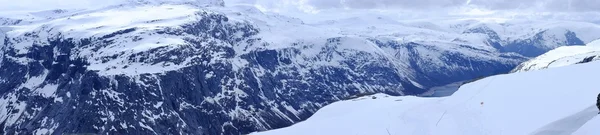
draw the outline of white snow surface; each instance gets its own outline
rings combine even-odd
[[[374,95],[375,99],[371,96],[350,100],[337,102],[324,107],[306,121],[298,123],[290,127],[262,132],[256,132],[252,135],[328,135],[332,134],[387,135],[399,135],[403,134],[420,135],[521,135],[532,134],[559,135],[565,134],[596,135],[600,133],[597,128],[600,124],[600,120],[596,117],[598,110],[595,105],[600,86],[596,79],[600,74],[600,62],[587,63],[543,70],[494,76],[464,85],[453,96],[437,98],[425,98],[408,96],[402,97],[395,97],[382,94]]]
[[[584,46],[565,46],[559,47],[548,52],[542,55],[523,63],[516,68],[513,72],[523,72],[527,71],[544,69],[548,68],[559,67],[576,64],[576,63],[581,61],[586,58],[592,56],[600,56],[600,46],[597,44],[600,44],[600,40],[596,40],[591,42]]]
[[[573,135],[588,135],[599,134],[598,129],[599,126],[600,128],[600,117],[595,117],[593,118],[587,122],[575,132],[574,131]]]

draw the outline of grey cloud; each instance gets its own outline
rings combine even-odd
[[[437,8],[442,8],[466,6],[466,5],[487,8],[493,10],[529,10],[549,12],[567,12],[596,11],[594,12],[600,11],[600,0],[306,0],[306,3],[318,9],[344,8],[363,9],[372,9],[379,8],[394,9],[394,8],[414,10],[434,10]]]
[[[435,8],[453,6],[457,6],[465,3],[465,0],[445,0],[439,1],[441,0],[309,0],[308,4],[309,3],[318,8],[333,8],[342,7],[362,9],[369,8],[397,8],[416,9],[431,8]]]
[[[437,10],[441,8],[449,8],[465,6],[473,6],[485,8],[493,10],[526,10],[550,12],[600,12],[600,0],[222,0],[228,3],[239,3],[264,5],[263,7],[281,10],[294,10],[300,6],[309,6],[318,9],[333,9],[340,8],[363,9],[403,9],[417,11],[430,11]],[[118,3],[125,1],[136,1],[134,0],[20,0],[16,1],[10,0],[0,0],[0,3],[9,3],[7,4],[0,4],[0,10],[15,9],[43,9],[52,8],[75,7],[81,8],[103,6]],[[194,0],[197,1],[216,1],[214,0]],[[162,2],[167,0],[158,0]]]
[[[175,2],[194,2],[204,4],[209,4],[222,3],[224,0],[0,0],[0,11],[16,11],[21,10],[25,11],[34,10],[41,10],[64,9],[70,9],[77,8],[81,9],[90,8],[99,8],[108,6],[121,4],[128,3],[152,3]],[[236,0],[239,2],[243,1],[247,1],[251,2],[257,0]]]
[[[10,0],[0,0],[0,11],[21,10],[48,10],[66,8],[87,8],[100,7],[113,5],[125,0],[101,0],[103,1],[95,0],[16,0],[18,1]]]
[[[570,2],[566,2],[565,0],[561,1],[557,0],[554,0],[554,2],[553,6],[549,6],[549,7],[557,9],[567,9],[573,11],[600,11],[600,0],[573,0]]]
[[[333,8],[343,8],[343,6],[342,1],[336,0],[311,0],[307,3],[315,7],[320,9]]]
[[[524,9],[532,9],[542,11],[550,11],[548,12],[557,11],[563,12],[566,11],[600,11],[600,0],[472,0],[471,4],[495,10],[501,10]]]

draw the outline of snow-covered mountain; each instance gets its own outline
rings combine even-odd
[[[600,77],[600,61],[536,71],[493,76],[489,77],[464,85],[452,96],[437,98],[427,98],[408,96],[397,97],[380,94],[349,100],[334,103],[323,108],[307,120],[289,127],[270,131],[253,133],[253,135],[297,135],[362,134],[379,135],[400,134],[423,135],[498,135],[502,134],[519,135],[529,134],[538,135],[560,134],[591,135],[600,134],[597,128],[600,122],[597,116],[599,111],[595,105],[599,86],[595,78]]]
[[[176,2],[134,0],[118,5],[96,9],[65,9],[9,14],[1,14],[0,19],[0,119],[4,133],[26,134],[79,133],[120,134],[241,134],[284,127],[306,119],[323,106],[352,96],[368,93],[384,93],[392,95],[416,95],[435,87],[475,78],[508,72],[520,63],[543,52],[560,46],[583,44],[598,38],[600,27],[592,23],[563,21],[547,22],[522,22],[496,23],[473,20],[449,20],[432,23],[398,20],[384,16],[360,15],[307,23],[300,19],[273,13],[264,13],[250,5],[224,6],[221,1],[180,0]]]
[[[522,72],[535,70],[539,70],[549,68],[565,66],[569,65],[585,63],[597,60],[600,60],[600,40],[596,40],[584,46],[565,46],[557,48],[535,58],[521,64],[511,72]]]

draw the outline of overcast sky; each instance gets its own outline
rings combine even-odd
[[[0,0],[0,11],[13,10],[48,10],[60,8],[80,8],[95,7],[99,7],[112,5],[124,0]]]
[[[254,2],[267,8],[284,10],[291,8],[310,8],[318,10],[329,9],[395,9],[421,11],[425,11],[436,10],[442,8],[458,8],[467,6],[499,11],[512,10],[523,10],[543,12],[596,12],[600,11],[600,0],[225,0],[229,3],[233,3],[241,1],[248,3]]]
[[[288,12],[293,11],[321,11],[335,9],[366,9],[389,10],[399,10],[421,12],[427,12],[468,7],[494,11],[510,11],[521,10],[535,12],[600,12],[600,0],[224,0],[228,5],[232,5],[236,3],[240,3],[253,4],[270,11]],[[79,8],[104,6],[117,4],[126,1],[139,1],[137,0],[0,0],[0,11],[7,10],[18,10],[22,9],[31,10],[46,10],[54,8],[69,8],[75,7]],[[214,0],[186,0],[189,1],[216,1]],[[166,0],[150,0],[153,1],[168,1]]]
[[[396,9],[413,10],[417,11],[422,10],[435,10],[439,8],[459,7],[468,5],[475,6],[492,10],[508,10],[521,9],[534,10],[548,12],[573,12],[600,11],[600,0],[223,0],[229,3],[256,3],[268,8],[302,8],[325,9],[345,8],[354,9]],[[118,3],[125,0],[0,0],[0,9],[13,9],[26,8],[28,9],[50,7],[70,7],[103,6]],[[197,1],[206,1],[204,0],[194,0]]]

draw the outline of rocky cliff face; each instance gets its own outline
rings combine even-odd
[[[157,6],[127,5],[92,11],[39,12],[44,15],[41,20],[7,19],[0,23],[3,30],[0,69],[0,117],[2,133],[9,134],[93,133],[108,134],[241,134],[284,127],[306,119],[324,105],[355,95],[367,93],[386,93],[392,95],[411,95],[423,93],[429,88],[483,76],[507,72],[526,59],[521,55],[482,48],[463,42],[401,42],[387,37],[323,33],[316,28],[283,16],[251,15],[251,9],[236,11],[200,8],[196,6],[163,4]]]

